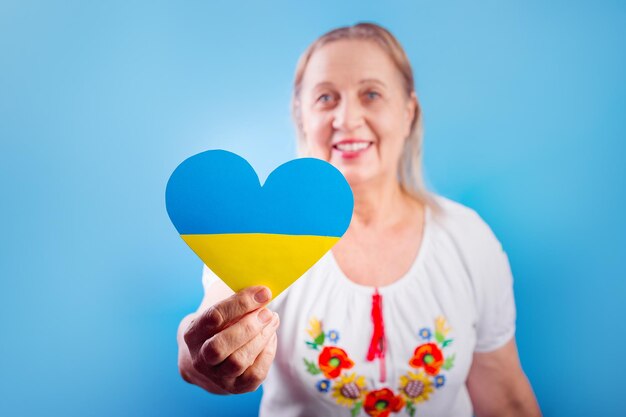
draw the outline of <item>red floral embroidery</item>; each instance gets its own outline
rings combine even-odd
[[[409,364],[415,368],[423,368],[428,375],[437,375],[441,367],[444,363],[443,355],[436,343],[427,343],[419,346],[415,349],[414,356],[410,359]]]
[[[448,335],[451,330],[443,316],[435,318],[434,332],[429,327],[422,327],[417,334],[424,342],[416,348],[409,362],[412,368],[424,368],[415,373],[410,371],[400,376],[397,395],[389,388],[370,391],[363,375],[341,371],[353,368],[355,364],[343,349],[326,345],[329,341],[334,345],[339,338],[338,330],[323,331],[322,322],[315,318],[311,318],[307,332],[312,339],[305,344],[311,349],[316,351],[317,361],[303,358],[306,371],[314,376],[324,375],[315,385],[318,391],[323,394],[331,392],[336,403],[350,409],[351,417],[356,417],[364,413],[373,417],[387,417],[404,409],[408,416],[415,417],[418,405],[429,400],[435,391],[444,387],[446,383],[446,375],[440,371],[450,371],[454,366],[455,354],[449,355],[446,349],[453,341]],[[443,353],[446,350],[445,359]]]
[[[393,392],[387,388],[374,391],[370,391],[367,395],[363,406],[366,413],[371,416],[376,417],[388,417],[391,412],[398,412],[404,407],[405,403],[404,399],[400,396],[395,396]]]
[[[318,360],[319,368],[327,378],[337,378],[341,373],[342,369],[349,369],[353,367],[354,363],[343,349],[332,346],[326,346],[320,354]]]

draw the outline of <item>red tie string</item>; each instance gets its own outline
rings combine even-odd
[[[386,346],[382,305],[382,297],[376,289],[372,297],[372,311],[371,315],[373,324],[373,334],[367,356],[367,361],[372,361],[376,358],[379,358],[380,362],[380,382],[385,382],[386,380],[385,358]]]

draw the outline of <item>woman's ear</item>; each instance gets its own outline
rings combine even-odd
[[[299,98],[294,98],[293,105],[293,118],[296,124],[296,127],[301,134],[303,134],[303,127],[301,113],[301,104]]]
[[[292,116],[296,126],[297,140],[297,152],[299,157],[304,157],[308,156],[308,148],[306,139],[306,135],[304,131],[304,127],[302,122],[300,102],[299,98],[294,98],[293,105],[293,112]]]
[[[420,107],[417,98],[417,97],[414,91],[412,91],[409,98],[407,105],[407,115],[409,122],[412,122],[418,115],[419,117]]]
[[[406,118],[408,129],[406,135],[409,135],[415,122],[420,117],[421,109],[416,95],[414,91],[412,91],[407,102],[406,111]]]

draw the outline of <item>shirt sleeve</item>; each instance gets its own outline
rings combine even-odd
[[[202,281],[202,282],[205,293],[206,293],[208,289],[212,284],[216,282],[218,278],[216,274],[205,265],[203,266]]]
[[[477,251],[474,281],[474,286],[476,301],[477,320],[476,325],[476,352],[488,352],[500,348],[514,337],[516,325],[516,310],[513,287],[513,278],[508,257],[502,246],[489,226],[478,216],[481,224],[481,235],[475,247]]]

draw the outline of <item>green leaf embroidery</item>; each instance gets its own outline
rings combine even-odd
[[[444,342],[445,338],[445,336],[441,333],[437,331],[436,333],[435,331],[435,338],[438,343],[441,344]]]
[[[319,350],[319,348],[317,344],[315,343],[306,341],[305,343],[311,348],[317,350]]]
[[[359,414],[362,407],[362,402],[357,402],[353,408],[351,410],[351,417],[355,417]]]
[[[453,340],[454,339],[446,339],[448,340],[444,340],[442,346],[444,348],[451,344]]]
[[[453,354],[453,355],[445,359],[445,361],[442,367],[445,370],[449,370],[454,366],[455,354]]]
[[[314,340],[314,343],[318,345],[323,345],[325,339],[325,335],[322,331]]]
[[[307,368],[307,370],[310,374],[315,375],[317,375],[321,373],[321,371],[313,362],[309,361],[305,358],[304,357],[304,362]]]
[[[414,403],[410,401],[408,401],[406,405],[406,410],[408,414],[412,417],[414,417],[416,410]]]

